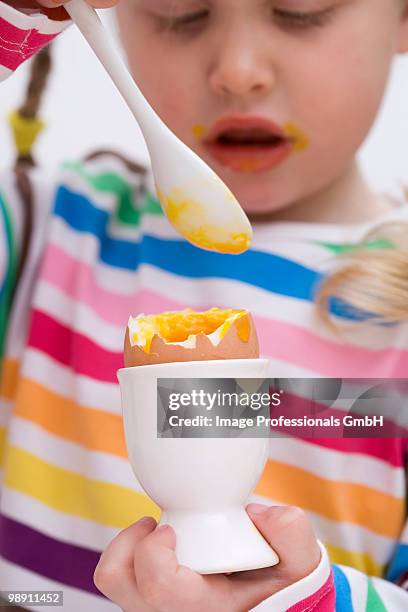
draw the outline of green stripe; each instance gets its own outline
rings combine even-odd
[[[121,176],[113,172],[101,172],[92,174],[87,170],[85,166],[77,162],[67,162],[63,164],[63,168],[74,172],[80,176],[84,182],[96,191],[102,193],[110,193],[115,195],[117,199],[117,205],[115,218],[122,223],[127,225],[136,226],[140,224],[140,218],[142,213],[158,214],[163,215],[161,207],[157,199],[146,193],[143,194],[141,201],[136,203],[135,198],[135,188]]]
[[[162,209],[158,199],[151,194],[146,192],[144,199],[142,203],[142,209],[144,213],[158,215],[165,215]]]
[[[373,239],[359,244],[345,243],[344,244],[338,243],[314,242],[317,244],[337,254],[342,254],[352,252],[358,250],[390,249],[395,248],[393,243],[386,239],[380,239]]]
[[[16,248],[11,220],[11,216],[7,208],[6,203],[0,192],[0,208],[3,219],[6,234],[7,248],[8,264],[6,270],[6,276],[2,291],[0,307],[0,357],[3,356],[8,317],[11,304],[11,297],[15,281],[17,270],[17,259]]]
[[[376,590],[371,578],[368,577],[368,585],[366,607],[366,612],[388,612],[382,601],[377,591]]]

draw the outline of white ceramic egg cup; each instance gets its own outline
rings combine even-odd
[[[253,524],[245,510],[245,503],[263,471],[268,451],[269,438],[157,438],[157,378],[264,378],[268,376],[268,359],[233,359],[201,361],[179,362],[124,368],[118,371],[121,393],[125,435],[129,457],[134,473],[147,494],[163,511],[160,524],[170,524],[175,530],[177,539],[176,552],[179,564],[186,566],[202,574],[232,572],[268,567],[278,563],[278,557]]]

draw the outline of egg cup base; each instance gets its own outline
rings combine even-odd
[[[172,526],[176,533],[177,542],[176,547],[176,554],[179,564],[186,566],[201,574],[225,573],[251,570],[274,566],[279,562],[279,558],[254,525],[243,507],[239,506],[219,510],[199,511],[164,511],[159,524],[168,524]]]

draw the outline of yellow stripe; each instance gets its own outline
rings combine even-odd
[[[36,499],[56,510],[93,521],[104,525],[124,528],[145,515],[150,515],[158,518],[160,512],[157,506],[145,495],[117,485],[95,481],[73,472],[51,465],[32,454],[10,445],[7,450],[7,458],[4,477],[7,486]]]
[[[91,450],[106,452],[123,457],[127,457],[122,421],[122,417],[98,409],[80,406],[75,402],[51,391],[36,382],[23,378],[20,383],[14,410],[15,415],[35,423],[55,435],[82,445]]]
[[[304,470],[278,462],[269,460],[261,480],[256,490],[258,494],[285,504],[297,505],[335,521],[360,525],[386,537],[397,538],[402,529],[404,520],[404,500],[362,485],[324,479]],[[24,378],[20,383],[14,414],[36,423],[53,434],[75,442],[89,449],[110,453],[123,457],[127,456],[123,433],[121,417],[97,409],[80,406],[71,400],[52,392],[35,382]],[[382,516],[387,516],[389,520],[383,521]]]
[[[361,571],[366,574],[373,576],[383,576],[384,572],[384,567],[373,560],[371,556],[367,554],[354,551],[349,551],[342,548],[331,545],[324,542],[330,558],[330,562],[353,567]]]
[[[19,362],[16,360],[7,358],[3,360],[0,381],[0,397],[9,401],[13,400],[16,392],[19,372]]]
[[[365,486],[353,483],[324,479],[302,469],[285,464],[280,462],[269,460],[255,492],[260,495],[274,499],[281,503],[298,506],[338,522],[349,522],[359,525],[379,534],[395,539],[400,535],[404,524],[405,512],[405,502],[403,498],[399,498]]]

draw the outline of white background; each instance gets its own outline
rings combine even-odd
[[[87,45],[75,27],[70,27],[53,45],[53,69],[43,101],[41,115],[48,125],[39,138],[36,147],[36,159],[44,168],[54,169],[62,159],[75,159],[88,151],[103,147],[112,147],[141,162],[148,162],[147,153],[137,126],[119,95]],[[408,186],[408,56],[395,60],[388,90],[378,119],[360,154],[363,168],[371,183],[376,189],[398,196],[402,193],[402,185]],[[14,149],[7,125],[6,114],[21,103],[28,76],[28,65],[23,65],[10,77],[0,84],[0,169],[11,164],[14,157]],[[104,23],[113,31],[113,20],[108,11],[102,11]]]

